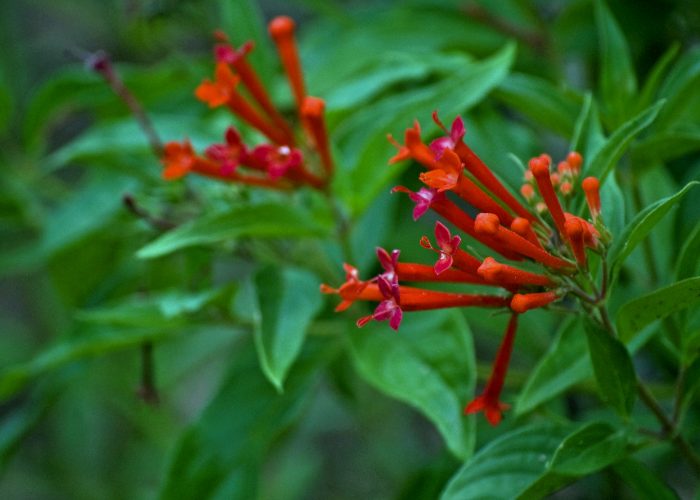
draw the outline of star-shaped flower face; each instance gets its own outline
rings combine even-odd
[[[205,154],[208,158],[218,163],[221,169],[221,173],[225,175],[231,175],[239,164],[245,162],[248,153],[245,145],[242,141],[239,133],[235,128],[229,127],[226,132],[225,136],[226,144],[215,144],[210,146],[206,149]]]
[[[239,82],[239,77],[234,74],[226,63],[218,63],[215,72],[215,79],[213,82],[207,79],[199,85],[195,91],[196,97],[213,108],[226,104],[234,93]]]
[[[302,153],[297,149],[284,145],[280,146],[269,144],[257,146],[251,151],[251,156],[256,164],[261,165],[266,169],[269,178],[275,180],[283,176],[290,170],[298,167],[302,163],[303,159]]]
[[[162,162],[165,167],[163,173],[164,178],[170,180],[177,179],[187,174],[191,169],[194,164],[195,156],[192,146],[188,140],[183,142],[170,142],[164,145],[164,155]]]
[[[430,147],[437,159],[441,158],[445,150],[449,149],[452,150],[461,142],[466,132],[463,121],[459,116],[455,118],[451,126],[449,133],[438,117],[437,112],[433,112],[433,120],[442,128],[447,135],[434,140],[430,143]]]

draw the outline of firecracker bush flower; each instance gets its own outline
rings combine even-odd
[[[434,112],[433,119],[446,135],[426,144],[422,139],[418,122],[406,130],[402,145],[389,136],[399,151],[389,163],[412,160],[426,169],[418,177],[425,186],[415,191],[403,186],[393,188],[394,192],[406,193],[414,203],[413,219],[417,220],[431,209],[443,220],[435,222],[434,245],[426,235],[419,241],[422,246],[439,254],[434,265],[399,262],[400,251],[377,248],[376,253],[383,271],[377,276],[364,281],[359,278],[358,270],[346,263],[346,282],[338,288],[322,285],[321,292],[339,294],[342,300],[336,311],[346,310],[356,300],[378,302],[373,314],[357,319],[359,328],[371,321],[388,321],[391,328],[398,331],[404,312],[459,307],[484,307],[510,311],[510,318],[489,378],[482,393],[466,405],[465,413],[483,412],[492,426],[499,423],[507,406],[500,399],[517,330],[518,316],[532,310],[574,298],[589,299],[582,289],[589,288],[590,278],[588,252],[604,256],[611,237],[602,220],[598,181],[593,176],[580,181],[583,158],[578,152],[572,152],[553,169],[551,157],[544,154],[530,160],[521,191],[524,201],[519,201],[464,141],[465,127],[460,116],[454,120],[449,132]],[[405,282],[428,283],[460,283],[485,287],[488,293],[458,293],[437,291],[421,287],[407,286]],[[580,186],[585,191],[589,218],[566,212],[564,208]],[[461,231],[486,247],[494,254],[482,258],[469,248],[455,230]],[[468,214],[467,206],[479,211],[475,218]],[[524,265],[537,271],[525,270]]]
[[[286,190],[305,185],[321,190],[325,189],[333,174],[334,166],[325,124],[325,104],[322,99],[307,95],[294,34],[295,24],[291,18],[279,15],[268,24],[269,33],[275,44],[293,95],[296,108],[296,126],[280,113],[271,100],[264,84],[246,57],[255,47],[250,41],[237,48],[233,47],[222,32],[215,33],[219,42],[214,48],[216,62],[213,79],[205,79],[195,90],[196,97],[211,108],[226,107],[238,118],[265,138],[266,142],[254,146],[244,143],[239,131],[232,125],[226,130],[223,142],[210,145],[201,153],[196,153],[189,141],[169,142],[164,145],[162,162],[164,166],[163,177],[169,180],[178,179],[191,172],[218,180],[272,189]]]

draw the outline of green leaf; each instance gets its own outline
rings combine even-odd
[[[683,129],[661,132],[654,134],[634,145],[631,150],[634,159],[636,164],[653,166],[654,162],[665,162],[676,159],[700,149],[700,128],[687,125]]]
[[[539,125],[543,125],[568,138],[572,134],[580,99],[573,91],[558,88],[546,80],[525,74],[519,73],[514,73],[507,76],[494,92],[495,97],[501,100],[518,111],[529,117]]]
[[[267,237],[298,237],[321,236],[327,232],[327,228],[312,219],[306,213],[295,207],[281,204],[268,203],[251,206],[236,206],[224,211],[207,214],[164,234],[138,251],[137,256],[143,260],[162,256],[184,248],[200,245],[214,245],[244,236]]]
[[[625,226],[625,197],[621,189],[613,172],[608,178],[604,185],[600,188],[601,206],[604,210],[603,215],[604,220],[607,227],[613,235],[621,234]]]
[[[106,324],[118,326],[148,327],[171,326],[184,323],[185,316],[199,311],[223,295],[226,290],[221,288],[192,293],[187,293],[180,290],[171,290],[148,294],[141,294],[135,297],[130,297],[121,300],[112,305],[82,310],[76,313],[77,319],[94,324]]]
[[[567,436],[567,428],[553,424],[524,427],[504,434],[480,450],[452,477],[441,497],[442,500],[454,500],[483,498],[496,499],[513,499],[524,493],[547,473],[547,464],[560,443]]]
[[[580,477],[601,469],[620,459],[625,453],[626,436],[605,423],[589,423],[571,432],[571,427],[554,424],[529,426],[506,433],[480,450],[454,475],[441,496],[442,500],[481,498],[498,499],[526,498],[539,499]]]
[[[620,341],[613,337],[590,319],[586,318],[584,324],[594,373],[602,398],[610,404],[623,418],[628,416],[634,403],[636,394],[636,376],[630,355],[625,346]]]
[[[621,461],[614,465],[613,470],[628,485],[634,490],[634,498],[640,500],[678,500],[679,496],[656,474],[656,472],[641,462],[632,458],[628,458]]]
[[[598,0],[595,4],[596,21],[598,32],[601,58],[600,65],[600,86],[604,106],[611,119],[612,123],[616,125],[625,121],[631,99],[637,92],[637,83],[628,46],[623,33],[610,11],[602,0]]]
[[[688,192],[700,182],[694,181],[688,184],[676,194],[662,199],[650,205],[640,212],[627,226],[621,234],[614,236],[615,240],[608,254],[608,259],[611,264],[611,274],[610,283],[614,283],[625,260],[642,240],[646,237],[653,228],[668,212],[675,204],[679,203]]]
[[[661,83],[661,81],[667,73],[670,65],[678,54],[680,47],[680,43],[674,42],[663,55],[655,64],[649,73],[639,94],[637,101],[638,111],[648,106],[652,103]]]
[[[654,321],[662,319],[678,311],[694,306],[700,302],[700,276],[683,280],[662,288],[626,303],[619,310],[617,314],[617,325],[620,338],[623,342],[628,342],[640,332],[645,326]]]
[[[205,410],[197,422],[184,432],[174,450],[159,497],[165,499],[219,498],[236,499],[257,498],[258,466],[272,442],[297,420],[313,387],[318,379],[318,368],[327,361],[330,351],[310,350],[301,358],[288,378],[285,393],[281,395],[272,387],[259,369],[254,349],[246,344],[231,363],[231,369],[218,393]]]
[[[667,105],[659,117],[657,128],[661,130],[668,130],[689,122],[696,122],[698,106],[700,102],[700,50],[695,47],[686,52],[677,62],[660,89],[659,94],[667,99]]]
[[[586,337],[577,318],[571,318],[562,325],[557,336],[550,349],[540,360],[533,370],[524,387],[521,391],[516,402],[515,411],[518,416],[530,411],[543,403],[552,399],[568,389],[573,385],[589,377],[592,373],[586,342]]]
[[[659,101],[626,122],[619,127],[597,152],[586,169],[585,174],[598,177],[602,183],[610,172],[618,162],[628,145],[637,135],[654,121],[665,101]]]
[[[155,341],[164,339],[183,333],[183,325],[169,325],[155,328],[126,328],[120,326],[113,329],[102,326],[98,329],[92,329],[72,338],[64,339],[58,343],[47,348],[28,362],[8,367],[0,371],[0,400],[4,400],[15,394],[34,378],[65,365],[88,357],[92,357],[127,348],[140,345],[146,341]],[[190,335],[195,327],[189,325],[186,330]]]
[[[361,376],[383,392],[415,407],[436,425],[451,452],[463,459],[470,455],[474,442],[474,419],[464,417],[462,412],[465,404],[473,395],[476,378],[474,356],[471,333],[462,315],[457,311],[437,312],[430,315],[408,315],[404,319],[399,332],[393,332],[384,324],[373,324],[349,334],[354,362]]]
[[[303,270],[286,267],[282,269],[267,266],[255,274],[255,308],[254,337],[259,359],[263,372],[278,391],[282,392],[284,380],[292,364],[301,351],[308,327],[323,303],[319,291],[319,280],[315,275]]]
[[[700,250],[700,224],[697,224],[683,244],[682,248],[676,261],[675,272],[675,277],[677,281],[695,275],[698,269]]]
[[[555,453],[550,464],[551,470],[562,474],[584,476],[601,469],[619,460],[625,453],[627,437],[624,431],[616,429],[606,423],[600,422],[591,422],[569,436],[560,444]]]

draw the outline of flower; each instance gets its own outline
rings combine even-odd
[[[593,223],[565,211],[557,195],[556,186],[562,196],[573,197],[583,160],[579,153],[571,152],[558,164],[557,172],[550,172],[551,158],[544,154],[530,160],[521,191],[525,203],[517,199],[464,142],[464,123],[458,116],[448,131],[434,112],[433,119],[446,135],[426,145],[421,138],[421,127],[417,121],[405,130],[403,145],[388,136],[399,152],[388,162],[413,160],[425,169],[418,177],[426,186],[414,191],[404,186],[393,187],[392,192],[405,192],[415,204],[412,215],[415,221],[431,210],[443,220],[435,223],[435,247],[425,235],[420,240],[420,245],[437,253],[439,259],[432,265],[400,262],[398,249],[389,253],[378,247],[377,254],[383,272],[368,281],[360,281],[354,272],[338,290],[322,284],[323,293],[337,293],[343,300],[339,308],[345,309],[356,300],[378,302],[372,314],[361,317],[357,326],[363,326],[372,320],[389,322],[391,328],[398,330],[405,312],[457,307],[488,307],[510,310],[511,316],[484,392],[466,405],[465,413],[483,412],[491,425],[498,425],[507,406],[500,401],[520,314],[555,303],[571,292],[580,293],[582,282],[587,282],[587,251],[602,252],[609,241],[609,235],[601,222],[597,179],[587,178],[583,184]],[[421,283],[444,282],[463,283],[496,289],[494,294],[444,292],[404,285],[405,281]],[[447,224],[461,231],[500,257],[489,255],[483,258],[465,246],[461,235],[453,233]],[[538,272],[502,262],[501,257],[517,264],[527,260]],[[473,218],[466,204],[478,212]]]
[[[235,127],[228,127],[224,142],[210,145],[205,149],[204,156],[197,156],[191,146],[174,142],[168,144],[163,159],[166,169],[163,175],[168,179],[176,179],[193,172],[224,181],[240,183],[273,189],[290,189],[305,185],[320,190],[326,189],[334,171],[331,149],[325,123],[325,104],[322,99],[306,95],[302,72],[294,35],[294,21],[281,15],[270,22],[269,31],[275,43],[289,82],[303,129],[297,132],[275,107],[261,79],[247,59],[255,44],[247,42],[237,49],[231,46],[226,35],[221,32],[215,34],[218,43],[214,46],[215,68],[213,79],[206,79],[195,89],[195,96],[213,108],[225,106],[245,124],[264,136],[265,142],[253,145],[247,144]],[[239,90],[239,86],[245,89],[245,96]]]
[[[513,313],[511,316],[503,339],[498,350],[489,379],[482,394],[473,399],[464,409],[464,414],[471,414],[479,411],[483,411],[486,418],[489,423],[494,426],[498,425],[502,418],[502,411],[507,410],[510,406],[500,401],[500,396],[504,383],[514,343],[517,327],[518,314]]]

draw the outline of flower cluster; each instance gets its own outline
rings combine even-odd
[[[511,315],[489,379],[482,393],[466,406],[465,413],[483,412],[492,425],[498,424],[506,407],[500,398],[516,334],[518,316],[532,309],[544,307],[580,290],[589,279],[587,251],[603,254],[610,238],[600,216],[599,182],[591,176],[583,180],[582,185],[589,208],[590,221],[564,210],[572,202],[583,161],[580,154],[571,151],[552,173],[550,156],[544,154],[530,160],[521,191],[525,204],[515,197],[463,140],[466,130],[461,118],[455,119],[449,131],[434,112],[433,119],[446,134],[427,145],[422,139],[419,123],[406,130],[403,144],[388,136],[398,150],[391,163],[411,159],[426,169],[418,176],[425,186],[416,191],[398,185],[392,191],[406,193],[415,204],[413,215],[415,221],[430,209],[447,223],[485,246],[493,255],[483,258],[464,246],[460,235],[455,234],[441,221],[436,221],[434,245],[425,235],[420,244],[438,254],[435,265],[399,262],[399,249],[390,252],[378,247],[377,254],[383,272],[371,280],[361,281],[356,269],[346,263],[346,282],[337,289],[322,284],[321,292],[339,294],[342,300],[336,311],[346,310],[355,300],[379,302],[373,313],[357,320],[358,327],[372,320],[388,321],[391,328],[398,329],[405,311],[474,306],[506,309]],[[404,285],[405,282],[448,282],[484,286],[493,293],[452,293]],[[470,214],[470,208],[478,213],[474,218]]]
[[[163,161],[165,168],[162,175],[167,179],[177,179],[191,172],[225,181],[276,189],[289,189],[305,184],[316,189],[324,189],[332,176],[334,167],[325,122],[325,104],[322,98],[307,96],[294,34],[295,24],[290,17],[280,16],[269,22],[269,34],[275,43],[295,101],[299,127],[295,127],[277,110],[260,78],[246,58],[255,46],[249,41],[239,48],[232,47],[223,33],[217,32],[218,43],[214,49],[216,66],[213,80],[206,80],[198,86],[195,92],[196,97],[213,108],[225,106],[242,121],[264,136],[268,142],[251,147],[243,142],[241,135],[235,127],[227,128],[223,143],[211,145],[201,154],[196,154],[189,140],[165,143]]]

